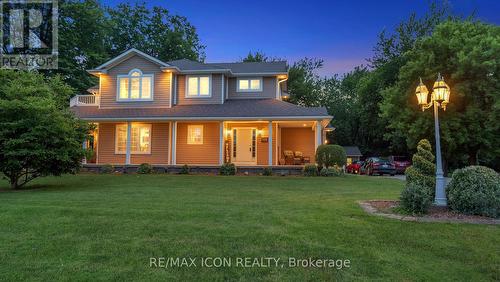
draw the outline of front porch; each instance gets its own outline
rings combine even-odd
[[[227,162],[235,163],[239,167],[245,167],[250,171],[259,170],[263,167],[271,167],[282,166],[302,168],[304,164],[315,162],[314,156],[317,146],[323,143],[324,138],[323,129],[329,121],[313,120],[243,121],[239,120],[223,121],[193,121],[179,120],[177,121],[152,121],[102,122],[96,123],[96,130],[91,139],[84,143],[84,147],[93,149],[95,155],[84,162],[89,168],[97,165],[110,164],[115,166],[131,166],[147,163],[157,166],[171,166],[171,169],[186,164],[192,167],[204,167],[219,166]]]

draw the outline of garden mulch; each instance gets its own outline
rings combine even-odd
[[[399,206],[399,201],[383,200],[371,200],[369,201],[358,201],[359,204],[365,212],[371,214],[388,218],[406,221],[429,222],[461,223],[482,224],[489,224],[500,225],[500,220],[488,217],[473,215],[467,215],[458,213],[450,210],[446,207],[442,207],[432,206],[429,210],[428,214],[420,216],[410,215],[406,215],[398,213],[394,210]]]

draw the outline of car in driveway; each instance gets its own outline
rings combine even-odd
[[[348,165],[347,165],[346,169],[347,173],[359,174],[360,173],[360,169],[364,163],[363,161],[355,161]]]
[[[399,174],[404,174],[405,170],[410,166],[411,166],[411,163],[407,157],[403,156],[389,156],[389,158],[388,158],[390,162],[394,163],[394,164],[396,168],[396,173]]]
[[[366,160],[366,162],[364,168],[366,174],[368,175],[372,175],[379,174],[379,175],[388,174],[392,176],[396,174],[396,168],[394,164],[395,163],[392,163],[387,159],[376,157],[371,157]]]

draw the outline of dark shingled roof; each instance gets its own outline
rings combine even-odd
[[[241,74],[250,73],[287,73],[287,67],[285,61],[270,62],[249,62],[227,63],[201,63],[193,61],[186,59],[179,59],[181,60],[170,61],[166,63],[178,67],[182,71],[214,70],[230,70],[234,74],[243,73]]]
[[[344,150],[345,149],[347,157],[348,156],[362,156],[362,155],[358,147],[356,146],[343,146]]]
[[[227,69],[227,68],[215,65],[209,64],[200,63],[198,62],[186,59],[181,59],[179,60],[172,61],[166,62],[170,65],[176,66],[177,67],[182,71],[203,70],[212,70],[216,69],[219,70],[223,70]]]
[[[196,118],[206,118],[210,119],[223,118],[244,118],[253,119],[277,117],[294,118],[294,117],[301,118],[330,118],[325,107],[303,107],[286,102],[274,99],[242,99],[238,100],[228,100],[223,104],[187,105],[177,105],[170,108],[124,108],[100,109],[96,107],[83,106],[70,108],[80,118],[91,120],[108,119],[152,119],[157,118],[162,119],[187,118],[191,119]]]

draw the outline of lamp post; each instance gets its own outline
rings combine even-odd
[[[436,147],[436,180],[434,204],[437,206],[446,206],[447,202],[445,192],[445,186],[442,166],[442,162],[440,141],[439,118],[439,106],[445,111],[450,97],[450,88],[445,82],[442,76],[438,73],[438,77],[433,87],[433,91],[431,95],[431,101],[427,104],[427,99],[429,92],[427,88],[423,83],[421,79],[419,84],[416,89],[417,100],[423,111],[433,106],[434,106],[435,139]]]

